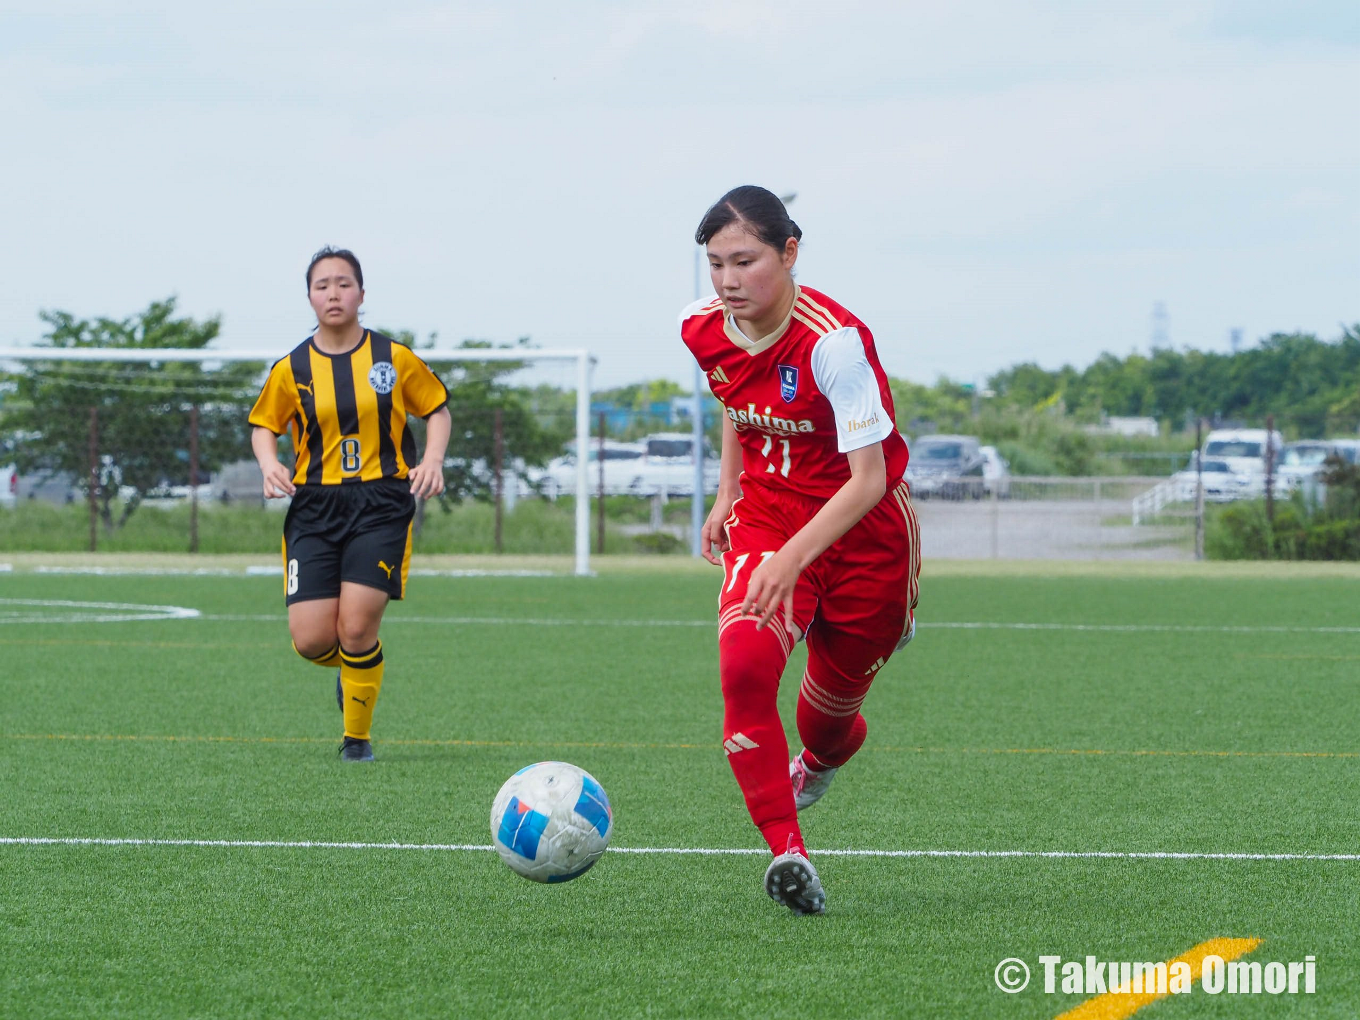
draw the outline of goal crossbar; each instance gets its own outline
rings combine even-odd
[[[590,372],[594,359],[586,349],[460,349],[419,348],[415,351],[424,361],[436,363],[504,361],[569,361],[576,365],[576,399],[575,422],[576,442],[575,575],[589,575],[590,521],[590,500],[587,456],[583,453],[589,449]],[[64,348],[24,346],[0,347],[0,362],[66,361],[143,363],[184,362],[222,363],[233,362],[260,362],[271,364],[279,360],[279,352],[247,349],[107,348]]]

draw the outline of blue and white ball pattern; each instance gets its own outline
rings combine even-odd
[[[515,872],[534,881],[556,883],[575,879],[595,864],[607,847],[613,831],[612,809],[603,787],[585,770],[565,762],[537,762],[518,771],[501,787],[492,805],[490,824],[494,845],[503,861]]]

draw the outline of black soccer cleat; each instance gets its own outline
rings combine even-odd
[[[351,762],[373,762],[375,758],[370,741],[362,739],[345,736],[339,750],[339,755],[342,761]]]

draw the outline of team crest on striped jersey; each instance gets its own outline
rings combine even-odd
[[[395,386],[397,379],[397,375],[394,365],[389,362],[383,361],[374,363],[368,374],[368,382],[375,392],[385,395],[391,393]]]
[[[780,395],[785,402],[792,402],[797,395],[799,376],[799,369],[795,366],[781,364],[777,366],[780,382]]]

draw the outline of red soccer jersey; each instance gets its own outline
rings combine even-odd
[[[797,286],[790,316],[771,334],[754,342],[743,334],[717,297],[689,305],[680,316],[682,338],[702,368],[742,443],[744,476],[765,485],[823,499],[830,497],[851,477],[846,453],[882,441],[889,492],[902,478],[908,462],[907,446],[895,427],[894,409],[887,378],[880,364],[869,329],[846,309],[815,290]]]

